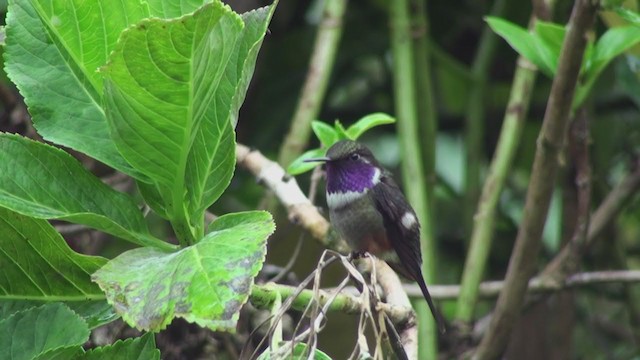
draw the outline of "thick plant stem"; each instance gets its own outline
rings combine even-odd
[[[412,37],[414,51],[413,58],[413,63],[415,71],[416,86],[417,116],[419,127],[419,132],[422,144],[422,151],[425,180],[425,192],[427,192],[429,213],[432,214],[434,209],[432,194],[437,179],[435,166],[436,156],[437,114],[433,91],[431,65],[429,50],[429,30],[427,18],[427,7],[426,0],[410,0]],[[424,345],[419,348],[419,358],[431,358],[437,355],[431,349],[436,347],[435,338],[430,332],[427,321],[423,320],[419,322],[419,343]],[[423,319],[433,317],[425,301],[414,301],[414,306],[418,319]],[[423,273],[435,273],[434,265],[424,261],[423,266]],[[433,238],[433,231],[429,236]]]
[[[306,80],[289,130],[279,151],[278,162],[285,167],[302,153],[308,142],[311,131],[311,123],[318,115],[320,107],[325,95],[330,75],[332,71],[337,50],[342,31],[342,26],[347,0],[325,0],[322,20],[318,30]]]
[[[431,60],[429,46],[429,26],[427,18],[427,7],[426,0],[410,0],[410,4],[412,11],[411,16],[414,52],[414,63],[416,84],[417,116],[419,120],[419,131],[422,142],[422,150],[424,169],[426,180],[426,190],[428,194],[433,194],[433,189],[436,182],[435,161],[436,157],[436,137],[438,125],[437,112],[433,90],[432,77]],[[430,196],[430,202],[429,206],[433,208],[433,200]]]
[[[485,24],[477,51],[471,70],[473,85],[469,95],[465,125],[465,193],[464,216],[464,226],[465,234],[470,234],[473,216],[480,193],[480,171],[483,158],[483,141],[485,133],[485,98],[488,72],[496,50],[499,37]],[[500,16],[504,13],[507,1],[503,0],[497,0],[491,12],[493,16]]]
[[[413,64],[414,59],[411,32],[411,26],[408,9],[408,0],[397,0],[390,3],[393,60],[394,72],[394,87],[396,110],[398,122],[398,135],[400,140],[403,157],[402,170],[406,193],[418,216],[422,227],[421,243],[423,264],[423,274],[427,283],[433,283],[435,263],[435,245],[431,214],[426,187],[418,135],[415,76]],[[437,334],[434,319],[430,316],[423,316],[419,318],[421,330],[420,359],[435,359],[437,355]]]
[[[463,272],[460,296],[457,303],[456,319],[466,322],[471,321],[478,296],[479,285],[484,272],[493,236],[495,219],[498,201],[517,150],[529,105],[537,72],[535,66],[524,57],[520,56],[517,61],[517,67],[514,75],[514,79],[497,146],[482,191],[473,220],[470,244]],[[554,4],[551,0],[533,16],[528,27],[532,30],[536,19],[542,17],[547,20]]]
[[[553,82],[548,103],[539,137],[523,215],[505,279],[505,286],[501,292],[487,335],[483,338],[473,358],[478,359],[496,359],[503,352],[514,324],[519,315],[528,283],[535,270],[541,240],[541,236],[548,211],[556,173],[558,169],[558,155],[563,146],[577,82],[587,41],[587,33],[594,22],[597,6],[592,0],[577,0],[574,6],[559,60],[557,73]]]
[[[518,60],[518,67],[515,74],[510,97],[503,122],[499,139],[473,220],[474,224],[471,236],[470,244],[463,272],[460,296],[457,303],[456,319],[468,322],[472,319],[474,309],[478,296],[478,288],[484,272],[492,240],[497,206],[499,198],[518,147],[536,76],[536,69],[529,61],[521,56]]]

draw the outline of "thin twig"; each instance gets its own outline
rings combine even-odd
[[[527,194],[522,222],[520,226],[505,279],[505,286],[500,294],[488,332],[482,340],[473,358],[480,359],[493,359],[499,357],[505,347],[514,324],[520,313],[528,281],[535,271],[542,233],[548,210],[558,165],[557,155],[563,146],[575,90],[587,41],[587,33],[594,22],[597,5],[591,0],[577,0],[574,6],[558,64],[558,69],[552,85],[549,100],[538,141],[530,183]]]
[[[589,247],[598,239],[604,230],[616,217],[636,192],[640,190],[640,162],[638,162],[633,170],[616,186],[612,189],[591,217],[585,244],[583,246]],[[561,268],[558,264],[566,264],[572,262],[575,257],[578,250],[582,251],[582,247],[577,247],[570,243],[561,250],[542,272],[548,276]],[[554,278],[559,275],[553,275]]]

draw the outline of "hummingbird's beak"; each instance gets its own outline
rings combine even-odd
[[[318,157],[320,158],[314,158],[306,159],[302,162],[327,162],[331,160],[329,157]]]

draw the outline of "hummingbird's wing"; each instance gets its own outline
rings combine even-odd
[[[407,273],[414,281],[418,274],[421,278],[421,266],[422,260],[420,246],[420,226],[416,214],[395,182],[388,174],[382,175],[378,184],[372,188],[373,196],[377,210],[382,216],[388,240],[392,245]]]
[[[418,283],[425,299],[429,306],[441,332],[445,332],[444,321],[434,305],[423,278],[421,269],[422,259],[420,245],[420,226],[415,212],[393,179],[387,174],[383,174],[378,184],[372,188],[374,201],[378,211],[382,216],[387,238],[398,256],[403,273]]]

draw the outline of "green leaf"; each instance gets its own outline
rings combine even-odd
[[[140,2],[144,3],[146,2],[149,8],[149,12],[150,16],[165,18],[175,18],[192,12],[196,10],[204,4],[211,0],[146,0]],[[136,22],[140,20],[137,19],[129,22]]]
[[[16,135],[0,133],[0,205],[22,214],[43,219],[58,219],[86,225],[106,232],[138,244],[168,248],[172,248],[170,244],[152,237],[149,233],[142,214],[131,198],[110,188],[89,172],[74,158],[60,149]]]
[[[335,120],[334,125],[334,129],[335,129],[338,136],[338,140],[350,139],[349,138],[346,130],[342,124],[339,120]]]
[[[581,105],[587,97],[600,74],[612,60],[640,42],[640,27],[634,26],[626,26],[624,27],[617,27],[609,29],[597,42],[590,52],[585,53],[584,78],[584,82],[577,90],[573,105],[574,109]]]
[[[292,175],[298,175],[307,172],[320,165],[320,163],[316,162],[304,162],[308,159],[321,157],[325,156],[326,150],[322,148],[316,148],[318,149],[313,149],[306,152],[292,162],[287,168],[287,172]]]
[[[616,57],[620,55],[635,45],[640,41],[640,27],[634,26],[626,26],[624,27],[617,27],[607,30],[597,42],[594,48],[589,64],[586,69],[586,75],[589,77],[597,77],[602,70]]]
[[[328,147],[332,146],[336,142],[338,141],[338,135],[335,129],[329,125],[323,122],[319,121],[312,121],[311,125],[314,132],[317,138],[319,139],[323,146]]]
[[[548,76],[553,77],[557,67],[557,57],[552,56],[555,52],[542,42],[540,38],[530,33],[525,29],[521,27],[503,19],[494,17],[486,17],[485,20],[494,32],[505,39],[519,54],[527,58],[534,64],[544,73]]]
[[[34,360],[67,360],[71,359],[75,360],[84,353],[84,349],[81,346],[73,345],[72,346],[62,347],[56,348],[42,353],[31,359]]]
[[[382,125],[395,123],[395,119],[387,114],[381,113],[374,113],[366,116],[360,119],[355,123],[349,127],[346,131],[347,136],[352,140],[356,140],[364,133],[370,129],[374,127]]]
[[[266,239],[275,229],[271,216],[268,212],[256,211],[224,215],[210,225],[210,232],[198,243],[175,252],[164,252],[156,249],[146,248],[130,250],[110,261],[92,277],[106,293],[108,300],[127,323],[140,329],[160,331],[175,317],[180,317],[213,330],[234,331],[241,306],[247,301],[253,280],[261,267],[266,253]]]
[[[620,7],[618,7],[615,11],[619,16],[626,20],[630,23],[638,27],[640,27],[640,15],[638,12],[628,9]]]
[[[278,350],[271,351],[268,349],[259,356],[257,360],[285,359],[290,360],[304,360],[309,359],[308,349],[308,345],[303,343],[298,343],[294,345],[293,355],[291,355],[291,351],[289,347],[283,348],[288,350],[288,354],[283,352],[282,347]],[[311,359],[318,360],[331,360],[330,356],[316,348]]]
[[[540,56],[548,65],[552,70],[554,74],[557,70],[560,54],[566,33],[565,27],[557,24],[537,20],[535,24],[535,36],[538,43],[538,49]]]
[[[157,190],[146,193],[162,194],[165,209],[161,209],[156,198],[154,207],[188,232],[193,240],[201,236],[204,212],[220,195],[231,181],[235,162],[235,141],[233,128],[251,76],[258,50],[273,8],[264,8],[248,13],[242,18],[220,2],[212,2],[192,14],[174,20],[148,19],[124,31],[106,66],[101,70],[105,76],[105,101],[109,123],[116,145],[128,162],[152,180]]]
[[[203,99],[195,99],[194,104],[200,106],[209,105],[209,115],[198,129],[194,143],[190,151],[187,163],[186,188],[180,191],[186,191],[191,212],[201,225],[205,210],[217,200],[230,183],[235,167],[235,133],[233,129],[237,123],[238,112],[243,102],[251,79],[253,75],[256,59],[275,6],[275,5],[254,10],[241,16],[245,27],[240,34],[219,83],[214,102],[207,103],[206,97],[215,95],[210,93]],[[218,33],[223,28],[212,28],[209,35],[219,39],[226,39],[230,36],[227,32]],[[204,61],[210,61],[209,56],[206,52],[201,55]],[[196,80],[199,76],[206,76],[206,71],[194,75]]]
[[[160,351],[156,348],[154,334],[150,333],[146,333],[141,337],[133,339],[131,338],[124,340],[117,340],[114,344],[93,349],[73,359],[76,360],[102,360],[121,359],[132,360],[136,359],[145,360],[160,359]]]
[[[90,329],[93,329],[111,322],[120,317],[115,313],[112,306],[105,300],[88,300],[84,301],[67,301],[63,303],[82,318],[87,324]],[[17,312],[51,303],[47,298],[52,299],[54,297],[42,297],[46,300],[0,300],[0,320],[6,319]],[[101,291],[98,295],[104,297],[104,295]],[[97,287],[93,282],[91,285]]]
[[[0,322],[0,359],[14,360],[31,359],[43,353],[60,347],[79,346],[88,340],[90,332],[85,321],[63,304],[54,303],[16,313],[7,319]]]
[[[178,16],[195,10],[203,1],[185,1],[155,0],[150,2],[134,1],[121,1],[108,7],[103,1],[22,0],[9,2],[7,19],[5,60],[7,73],[24,97],[37,130],[47,140],[80,151],[117,169],[140,179],[145,178],[123,159],[110,138],[105,115],[102,105],[102,77],[96,70],[106,62],[107,57],[114,47],[122,30],[146,17]]]
[[[106,263],[106,259],[92,256],[80,255],[71,250],[63,239],[47,221],[32,218],[15,213],[0,207],[0,267],[2,271],[0,278],[0,300],[24,299],[56,301],[83,301],[91,299],[104,299],[104,296],[98,287],[90,281],[90,275],[99,268]]]

